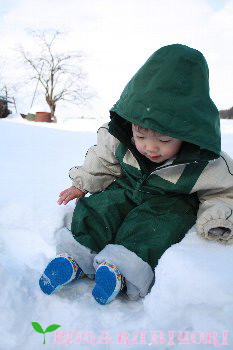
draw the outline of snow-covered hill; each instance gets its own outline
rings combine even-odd
[[[88,147],[96,142],[96,134],[92,132],[59,130],[51,127],[46,128],[34,123],[17,122],[7,120],[0,120],[0,137],[1,141],[0,156],[0,275],[1,279],[0,308],[0,350],[32,350],[70,348],[111,350],[122,349],[190,349],[233,349],[233,279],[232,275],[233,257],[233,246],[222,246],[213,242],[207,242],[198,237],[194,229],[187,234],[183,241],[167,250],[160,260],[156,270],[156,282],[149,295],[143,300],[136,302],[130,302],[122,296],[107,306],[98,305],[91,295],[93,281],[83,279],[68,286],[56,295],[46,296],[39,289],[38,280],[47,261],[55,255],[55,239],[70,221],[74,204],[61,207],[56,204],[59,192],[70,185],[67,171],[74,165],[81,164]],[[223,149],[233,157],[233,121],[222,120]],[[33,330],[30,322],[39,322],[43,329],[52,324],[61,325],[56,331],[45,334],[47,344],[43,345],[43,335]]]

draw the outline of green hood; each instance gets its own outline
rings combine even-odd
[[[132,78],[126,86],[118,101],[113,107],[110,112],[114,112],[126,120],[139,126],[157,131],[161,133],[199,146],[201,150],[209,150],[212,154],[211,158],[218,158],[221,148],[220,123],[218,110],[209,95],[209,74],[207,62],[202,54],[198,51],[187,46],[179,44],[175,44],[160,48],[151,56]]]

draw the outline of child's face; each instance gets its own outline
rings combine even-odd
[[[182,142],[180,140],[167,136],[161,134],[147,129],[138,128],[132,125],[132,129],[135,145],[138,151],[143,155],[152,161],[152,162],[159,163],[163,162],[175,156],[178,152],[181,146]]]

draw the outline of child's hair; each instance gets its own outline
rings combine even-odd
[[[140,125],[133,124],[132,125],[136,131],[141,132],[142,132],[145,131],[143,132],[150,130],[148,128],[144,128],[139,126]]]

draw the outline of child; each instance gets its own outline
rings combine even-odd
[[[208,67],[204,57],[199,51],[180,44],[176,44],[163,47],[154,53],[139,70],[126,86],[119,100],[110,111],[111,120],[98,130],[97,144],[89,149],[83,166],[70,169],[70,177],[73,182],[71,187],[61,192],[58,203],[65,204],[76,197],[77,204],[73,214],[71,230],[73,235],[59,244],[57,252],[62,253],[49,263],[40,280],[40,287],[44,293],[51,294],[75,278],[79,278],[83,273],[91,277],[95,276],[95,284],[92,294],[98,303],[106,304],[113,300],[121,290],[125,290],[130,299],[134,300],[147,294],[154,281],[154,269],[163,253],[173,244],[180,242],[190,228],[196,223],[197,232],[204,238],[224,243],[232,243],[233,239],[233,163],[229,156],[221,152],[219,120],[218,110],[210,98],[209,93]],[[88,192],[93,195],[84,198]]]

